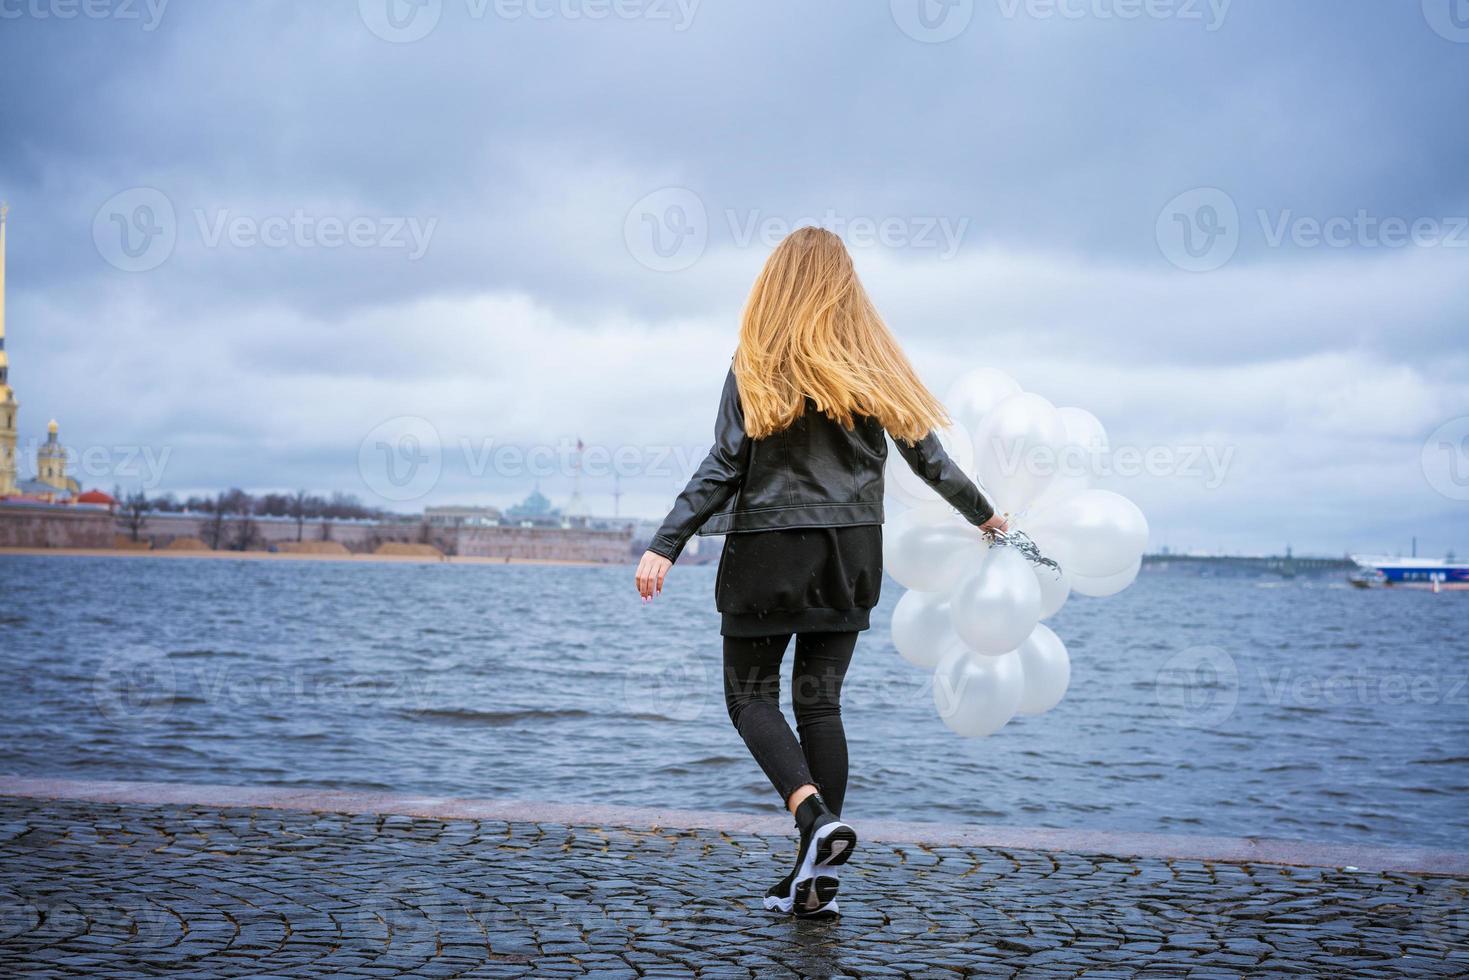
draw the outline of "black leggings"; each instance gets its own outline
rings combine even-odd
[[[798,633],[792,676],[792,700],[799,733],[799,742],[784,718],[779,705],[780,682],[779,671],[791,634],[760,637],[724,637],[724,676],[726,705],[731,719],[752,754],[785,803],[793,791],[805,784],[815,784],[831,811],[840,814],[848,780],[847,748],[840,707],[841,688],[858,636],[857,632]]]

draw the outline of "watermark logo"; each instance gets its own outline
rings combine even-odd
[[[411,43],[423,39],[435,29],[442,15],[443,0],[358,0],[359,15],[369,31],[383,40],[393,43]]]
[[[1439,946],[1447,948],[1462,948],[1469,943],[1469,887],[1461,879],[1425,879],[1422,894],[1414,897],[1411,901],[1419,932],[1425,938]]]
[[[1460,43],[1469,43],[1469,0],[1421,0],[1423,15],[1433,31],[1449,41]]]
[[[1155,697],[1158,704],[1176,725],[1189,728],[1210,728],[1221,724],[1233,714],[1239,699],[1240,678],[1236,663],[1228,653],[1213,646],[1194,646],[1174,654],[1160,668],[1155,677]]]
[[[439,431],[426,419],[414,416],[400,416],[384,421],[369,432],[360,445],[358,460],[359,473],[365,485],[374,493],[387,501],[404,502],[421,498],[429,493],[436,487],[442,473],[443,455]]]
[[[177,688],[177,677],[173,664],[165,652],[151,648],[129,648],[107,653],[92,680],[92,703],[107,720],[120,724],[147,724],[166,716],[172,707]]]
[[[9,888],[0,888],[0,942],[8,942],[29,933],[39,926],[42,918],[34,903],[28,898]]]
[[[1432,488],[1446,498],[1458,501],[1469,501],[1469,416],[1462,416],[1442,424],[1430,435],[1423,445],[1420,461],[1425,477]]]
[[[648,658],[629,667],[624,675],[623,694],[624,705],[630,714],[692,722],[703,714],[710,687],[704,663],[690,657],[670,654]]]
[[[680,187],[666,187],[648,194],[635,203],[626,215],[624,223],[624,241],[632,257],[646,268],[659,272],[675,272],[687,269],[697,262],[707,247],[709,232],[708,214],[702,199],[694,191]]]
[[[1240,238],[1240,220],[1237,206],[1230,196],[1219,188],[1207,187],[1187,191],[1175,197],[1167,203],[1157,217],[1155,228],[1156,241],[1164,257],[1178,268],[1192,272],[1206,272],[1216,270],[1229,262],[1237,250]]]
[[[932,44],[942,43],[956,38],[967,29],[974,15],[974,0],[890,0],[891,13],[895,23],[904,34],[916,41]]]
[[[144,272],[157,268],[172,256],[177,240],[177,217],[172,201],[160,190],[150,187],[133,187],[115,194],[99,207],[94,217],[93,228],[94,244],[102,258],[114,267],[126,272]]]

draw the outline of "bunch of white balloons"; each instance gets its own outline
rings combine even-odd
[[[956,734],[973,737],[992,734],[1017,715],[1043,714],[1061,701],[1070,681],[1070,661],[1064,643],[1043,621],[1055,615],[1073,592],[1099,598],[1124,590],[1138,575],[1149,532],[1145,517],[1127,497],[1089,486],[1094,462],[1109,450],[1105,430],[1093,414],[1076,407],[1058,408],[997,369],[982,368],[961,376],[944,400],[955,424],[938,435],[955,462],[980,484],[991,504],[1061,567],[1059,571],[1031,563],[1014,546],[989,541],[898,460],[890,460],[888,478],[893,493],[910,505],[884,529],[885,570],[907,589],[892,614],[892,637],[899,654],[911,663],[934,671],[933,697],[941,719]]]

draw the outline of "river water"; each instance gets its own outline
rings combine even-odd
[[[363,564],[0,556],[0,772],[28,775],[384,790],[445,795],[776,812],[777,800],[728,722],[719,688],[717,617],[712,608],[713,568],[674,568],[666,595],[647,607],[636,600],[628,568]],[[970,741],[950,734],[936,717],[927,674],[902,662],[887,639],[887,622],[901,589],[891,581],[857,652],[844,696],[853,772],[848,814],[898,819],[1274,837],[1469,848],[1469,593],[1354,591],[1335,581],[1200,577],[1147,571],[1131,589],[1105,601],[1074,597],[1051,623],[1072,652],[1073,680],[1066,701],[1045,717],[1016,720],[992,738]]]

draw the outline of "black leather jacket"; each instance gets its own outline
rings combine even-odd
[[[859,417],[850,431],[823,414],[808,400],[807,411],[788,428],[761,440],[748,437],[733,370],[726,377],[715,427],[715,442],[654,537],[649,550],[675,561],[691,536],[774,529],[883,523],[884,473],[888,445],[883,427],[873,418]],[[972,524],[982,525],[994,511],[979,489],[949,457],[933,433],[914,444],[893,440],[911,468]]]

